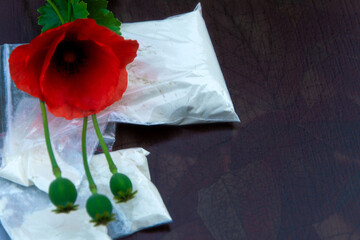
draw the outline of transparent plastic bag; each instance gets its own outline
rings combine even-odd
[[[116,220],[108,225],[108,230],[104,227],[95,227],[89,223],[90,218],[87,214],[85,208],[85,203],[90,194],[88,187],[88,182],[84,179],[79,187],[77,203],[80,207],[77,211],[66,214],[56,214],[50,211],[55,207],[49,202],[47,194],[34,187],[25,187],[0,179],[0,218],[3,225],[12,240],[61,240],[65,239],[70,240],[103,240],[121,237],[131,234],[142,229],[157,225],[171,222],[172,220],[155,186],[151,183],[150,174],[146,157],[149,153],[141,148],[133,148],[110,153],[119,170],[129,176],[132,180],[134,190],[138,190],[136,197],[128,202],[120,204],[115,204],[108,184],[111,174],[107,167],[104,154],[99,154],[94,156],[90,164],[90,169],[94,178],[99,193],[107,195],[112,202],[113,206],[113,212],[116,216]]]
[[[121,100],[110,107],[111,111],[109,121],[124,122],[132,124],[151,125],[165,124],[176,125],[221,122],[239,122],[222,73],[201,12],[201,6],[199,3],[194,11],[162,20],[132,23],[123,23],[121,28],[122,34],[125,38],[136,39],[140,44],[138,55],[133,62],[128,65],[129,81],[128,87]]]

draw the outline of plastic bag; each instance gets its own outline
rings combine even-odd
[[[128,65],[129,79],[129,85],[121,100],[111,106],[110,121],[131,123],[132,124],[150,125],[163,124],[178,125],[217,122],[238,122],[239,118],[236,114],[208,33],[201,11],[201,6],[199,3],[193,12],[171,17],[164,20],[133,23],[123,23],[121,28],[122,34],[125,38],[136,39],[140,45],[138,54],[133,63]]]
[[[47,194],[34,187],[23,187],[5,180],[0,180],[0,218],[2,223],[12,240],[46,240],[50,239],[55,240],[61,240],[65,239],[72,240],[93,240],[117,238],[131,234],[144,228],[166,223],[171,222],[172,220],[156,188],[150,181],[150,174],[146,157],[149,153],[141,148],[133,148],[110,153],[119,170],[127,175],[132,179],[133,189],[138,190],[136,197],[128,202],[120,204],[116,204],[112,201],[113,207],[113,211],[116,215],[116,220],[108,225],[108,229],[105,227],[94,227],[89,223],[90,217],[88,216],[84,207],[87,199],[90,195],[87,180],[83,180],[78,191],[78,198],[76,203],[80,205],[77,211],[66,214],[56,214],[51,211],[55,207],[49,202]],[[111,174],[106,164],[106,160],[104,154],[99,154],[94,156],[90,165],[90,169],[98,189],[99,193],[107,195],[112,200],[112,195],[109,189],[109,181]]]

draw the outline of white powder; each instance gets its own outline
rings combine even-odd
[[[117,216],[117,220],[109,225],[109,235],[114,238],[125,236],[144,228],[166,223],[173,221],[168,212],[158,191],[154,185],[150,180],[150,174],[146,157],[149,153],[141,148],[134,148],[121,151],[112,152],[111,155],[117,167],[119,172],[126,174],[131,180],[133,185],[133,189],[138,191],[135,198],[125,203],[119,204],[113,204],[114,212]],[[98,192],[107,195],[111,200],[113,197],[109,187],[109,182],[111,174],[108,168],[104,154],[93,156],[90,166],[92,173],[98,188]],[[84,182],[78,195],[87,196],[89,192],[87,182]]]
[[[79,209],[78,211],[74,211],[68,214],[56,214],[51,212],[52,208],[46,208],[46,209],[25,215],[23,224],[18,228],[14,228],[11,235],[13,240],[85,240],[112,240],[107,234],[107,228],[103,226],[95,227],[89,221],[89,217],[85,209]]]
[[[26,186],[30,186],[34,184],[42,191],[47,192],[49,186],[51,182],[55,179],[52,172],[52,168],[45,144],[45,143],[41,146],[37,146],[29,150],[24,151],[20,154],[12,155],[5,155],[3,159],[4,163],[0,170],[0,176],[16,183]],[[63,177],[68,178],[73,181],[76,186],[79,186],[82,176],[82,171],[80,171],[73,166],[67,163],[55,152],[54,152],[57,162],[62,172]]]
[[[220,122],[238,122],[239,118],[236,114],[208,33],[201,11],[200,3],[193,12],[171,17],[164,20],[122,24],[121,30],[124,37],[137,40],[140,46],[134,62],[128,65],[129,81],[128,87],[121,100],[110,107],[110,121],[123,122],[147,125],[165,124],[180,125],[197,123]]]

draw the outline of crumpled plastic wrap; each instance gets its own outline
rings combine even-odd
[[[120,172],[124,173],[130,177],[132,181],[134,190],[138,190],[136,197],[130,201],[122,204],[116,204],[113,200],[113,211],[116,215],[116,220],[108,225],[108,229],[105,227],[95,227],[89,222],[90,218],[87,214],[85,208],[85,203],[90,194],[87,180],[83,180],[78,190],[78,198],[76,203],[79,204],[79,210],[66,214],[56,214],[51,211],[55,207],[49,202],[47,194],[34,187],[25,187],[0,179],[0,218],[2,223],[12,240],[84,240],[104,240],[126,236],[144,228],[157,225],[171,222],[172,220],[167,210],[157,189],[152,183],[150,179],[150,174],[146,157],[149,153],[141,148],[133,148],[110,153],[113,159]],[[108,185],[111,174],[106,164],[106,159],[103,153],[94,156],[89,166],[98,189],[98,193],[105,194],[112,199],[112,195]]]

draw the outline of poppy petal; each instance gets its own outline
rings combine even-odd
[[[128,76],[127,72],[125,68],[124,68],[120,70],[119,81],[115,91],[115,93],[112,99],[111,98],[111,103],[108,105],[110,105],[119,100],[122,98],[123,94],[125,91],[126,90],[128,81],[127,82]]]
[[[85,65],[83,65],[78,73],[72,73],[60,72],[56,63],[52,60],[41,82],[41,88],[44,93],[45,99],[50,109],[56,109],[56,111],[50,111],[56,116],[61,116],[70,119],[73,114],[66,108],[62,108],[63,105],[69,105],[74,107],[73,111],[88,112],[98,112],[106,108],[113,97],[119,80],[119,61],[111,49],[106,46],[101,46],[89,41],[80,41],[84,51],[87,56]]]
[[[48,54],[48,45],[54,45],[54,42],[58,42],[61,40],[61,36],[66,29],[67,25],[63,25],[62,31],[48,31],[40,35],[34,39],[28,44],[23,45],[19,46],[13,50],[10,56],[9,61],[10,74],[16,86],[21,90],[29,94],[34,97],[44,100],[40,88],[39,80],[43,64]]]
[[[119,59],[123,68],[134,60],[137,55],[137,51],[139,47],[139,45],[137,41],[131,40],[124,40],[120,42],[114,39],[112,40],[114,41],[109,41],[108,43],[113,49],[113,50],[119,58]]]
[[[38,63],[43,61],[46,55],[46,51],[39,52],[31,57],[28,54],[29,48],[29,44],[25,45],[22,45],[14,49],[9,59],[9,64],[10,72],[12,79],[17,87],[21,90],[26,92],[34,97],[42,99],[42,95],[40,89],[39,80],[40,70],[38,67]]]
[[[62,33],[62,34],[56,37],[50,44],[50,46],[48,50],[47,51],[46,55],[44,59],[43,64],[41,71],[41,73],[39,77],[40,85],[44,77],[45,73],[47,70],[49,66],[51,60],[56,50],[56,49],[61,41],[65,38],[65,33]]]
[[[81,29],[77,29],[78,31],[78,40],[90,40],[98,42],[99,44],[103,44],[111,47],[120,61],[121,65],[120,67],[123,68],[128,64],[133,61],[137,54],[136,54],[139,47],[138,41],[132,40],[126,40],[121,36],[110,30],[99,25],[97,25],[95,21],[90,21],[85,27]]]

